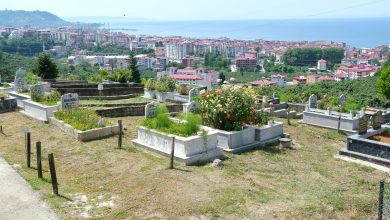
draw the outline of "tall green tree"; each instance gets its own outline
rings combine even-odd
[[[39,56],[37,61],[33,70],[34,73],[44,79],[55,79],[58,75],[58,68],[55,62],[52,61],[49,54],[44,53]]]
[[[135,53],[132,51],[130,54],[130,58],[128,68],[131,71],[132,75],[132,80],[137,83],[139,83],[141,82],[140,73],[137,66],[137,59],[135,57]]]
[[[388,99],[390,99],[390,64],[388,61],[383,67],[380,72],[379,71],[380,77],[378,83],[378,89],[379,93],[383,95]]]

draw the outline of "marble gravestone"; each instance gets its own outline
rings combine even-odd
[[[316,108],[317,102],[317,96],[313,94],[309,97],[309,108]]]
[[[340,94],[339,101],[340,106],[344,106],[346,103],[346,97],[343,93],[341,96]]]
[[[27,90],[27,83],[25,79],[26,74],[26,70],[24,68],[20,68],[16,71],[14,83],[16,91],[17,90],[23,90],[23,91]]]
[[[158,103],[154,102],[150,102],[152,103],[148,103],[145,107],[145,118],[153,118],[157,116],[157,112],[155,111],[157,111]]]
[[[39,99],[42,98],[45,94],[44,86],[40,84],[36,85],[34,85],[30,87],[30,91],[33,97],[34,95],[34,97]]]
[[[69,93],[61,96],[61,108],[64,109],[78,108],[79,106],[79,97],[77,93]]]

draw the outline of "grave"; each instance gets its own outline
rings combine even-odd
[[[69,93],[61,96],[61,105],[60,105],[62,109],[66,109],[77,108],[79,107],[79,97],[77,93]]]
[[[28,90],[27,83],[25,79],[26,74],[26,70],[23,68],[19,68],[16,72],[15,76],[14,85],[15,89],[17,90],[26,91]]]

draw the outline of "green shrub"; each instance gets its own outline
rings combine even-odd
[[[188,95],[189,91],[189,88],[185,85],[179,85],[178,87],[177,85],[177,89],[176,87],[178,93],[181,95]]]
[[[38,95],[33,92],[30,93],[31,97],[32,100],[39,103],[43,105],[50,106],[56,105],[61,99],[61,95],[57,90],[53,90],[53,91],[47,94],[46,94],[42,97]]]
[[[38,76],[31,72],[28,72],[25,77],[25,79],[28,85],[35,85],[39,83],[40,82],[40,78]]]
[[[185,120],[185,123],[180,123],[174,122],[170,120],[167,107],[164,105],[160,105],[157,109],[157,116],[154,118],[149,118],[145,119],[142,125],[150,129],[154,129],[160,131],[170,134],[179,135],[177,136],[187,137],[196,134],[200,129],[201,121],[201,117],[192,113],[184,114],[183,113],[179,114],[180,119]]]
[[[7,83],[0,83],[0,87],[3,88],[10,88],[11,86]]]
[[[156,90],[156,80],[152,79],[150,79],[146,81],[145,86],[147,89],[151,91]]]
[[[241,130],[243,125],[249,124],[254,120],[255,104],[255,96],[249,89],[243,88],[223,88],[215,90],[206,92],[201,94],[201,98],[199,100],[200,105],[200,109],[203,121],[207,125],[219,129],[227,131],[237,131]]]
[[[113,74],[108,76],[109,79],[113,81],[121,83],[125,83],[132,80],[133,76],[132,72],[130,70],[123,68],[118,70]]]
[[[174,91],[176,87],[175,80],[170,77],[166,77],[156,82],[156,88],[158,92],[172,92]]]
[[[98,123],[101,119],[101,117],[97,115],[95,111],[88,109],[77,108],[73,108],[73,109],[66,110],[62,110],[54,113],[55,118],[56,118],[63,121],[67,124],[71,125],[73,128],[78,130],[83,131],[94,129],[100,127]]]

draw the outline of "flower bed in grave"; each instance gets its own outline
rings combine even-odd
[[[198,164],[208,162],[214,159],[223,157],[223,150],[217,147],[217,132],[210,128],[200,126],[200,122],[195,115],[189,113],[185,121],[179,122],[175,122],[170,119],[165,108],[157,105],[156,103],[149,103],[145,109],[146,119],[142,126],[137,127],[138,136],[133,142],[136,146],[141,147],[166,156],[170,155],[173,146],[175,160],[185,163],[187,165]]]
[[[86,109],[73,108],[55,112],[54,113],[54,117],[50,117],[50,122],[58,127],[62,130],[67,134],[73,137],[79,141],[83,141],[83,142],[100,139],[108,137],[119,134],[119,125],[104,125],[101,120],[101,119],[94,111]]]

